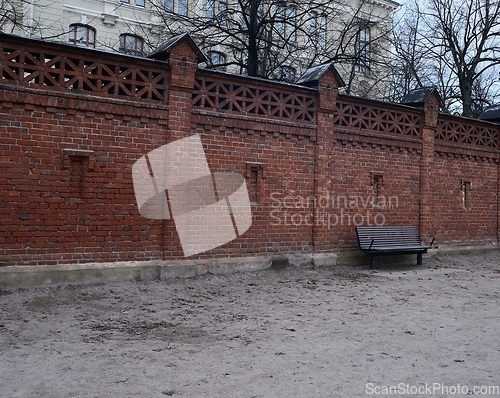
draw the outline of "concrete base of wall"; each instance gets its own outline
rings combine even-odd
[[[271,259],[266,257],[250,257],[246,258],[228,258],[208,260],[192,260],[162,261],[158,260],[138,262],[125,262],[70,264],[43,266],[14,266],[0,267],[0,286],[12,288],[57,285],[91,284],[133,280],[150,280],[177,277],[190,277],[207,273],[220,274],[224,273],[262,270],[271,267]]]
[[[314,265],[319,266],[332,266],[337,265],[337,261],[338,255],[337,253],[319,253],[317,254],[313,254],[312,257],[312,261]]]
[[[354,252],[330,253],[294,253],[281,256],[267,257],[223,258],[204,260],[185,260],[130,262],[97,263],[54,265],[48,266],[14,266],[0,267],[0,287],[13,288],[43,286],[56,286],[103,283],[134,280],[149,280],[179,277],[191,277],[208,273],[217,274],[252,271],[291,266],[298,266],[311,265],[320,266],[353,265],[364,266],[368,264],[368,259],[362,252]],[[429,251],[423,258],[428,258],[439,252],[448,253],[454,253],[498,249],[498,246],[470,246],[466,247],[445,247]],[[378,261],[390,263],[416,260],[416,256],[396,256],[380,257]]]
[[[220,258],[205,260],[176,260],[164,261],[158,260],[138,262],[87,263],[83,264],[68,264],[45,266],[14,266],[0,267],[0,287],[13,288],[43,286],[56,286],[104,283],[133,280],[149,280],[179,277],[191,277],[208,273],[217,274],[252,271],[291,266],[297,267],[306,265],[327,266],[336,265],[337,253],[314,254],[298,252],[269,257],[265,256],[238,258]]]

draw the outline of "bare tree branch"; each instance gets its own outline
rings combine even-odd
[[[491,105],[498,99],[498,75],[500,68],[500,2],[490,0],[466,0],[459,2],[452,0],[429,0],[423,8],[417,2],[411,6],[411,13],[406,16],[399,27],[395,31],[395,47],[397,55],[404,55],[397,61],[399,68],[394,71],[400,80],[406,80],[405,90],[411,84],[419,88],[424,80],[439,88],[448,108],[455,113],[468,117],[477,117],[486,106]],[[417,43],[411,52],[403,50],[401,43],[405,42],[405,31],[412,22],[416,20],[414,41]],[[412,76],[402,76],[401,71],[403,64],[414,71]]]

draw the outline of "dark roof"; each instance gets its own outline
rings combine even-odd
[[[423,106],[426,101],[433,95],[437,96],[438,101],[439,101],[442,107],[444,104],[438,91],[436,87],[428,87],[414,90],[407,94],[403,99],[401,103],[406,105],[418,107]]]
[[[480,114],[479,119],[482,120],[498,123],[500,123],[500,105],[494,105],[496,106],[491,106],[487,108]]]
[[[328,70],[331,70],[334,74],[340,88],[346,85],[343,80],[334,67],[332,63],[325,63],[327,64],[318,65],[307,69],[304,73],[296,82],[297,84],[309,87],[313,86],[317,86],[320,79]]]
[[[198,57],[198,62],[207,62],[209,61],[205,54],[199,48],[189,34],[190,33],[182,33],[171,38],[166,41],[162,44],[155,50],[146,57],[159,60],[168,60],[169,55],[171,50],[176,44],[182,42],[180,41],[186,40]]]

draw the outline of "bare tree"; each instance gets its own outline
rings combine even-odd
[[[419,36],[421,20],[418,4],[416,4],[415,12],[405,14],[400,19],[395,22],[392,39],[393,62],[391,63],[392,75],[390,100],[398,102],[408,93],[412,90],[425,87],[432,84],[423,70],[428,70],[429,66],[425,62],[425,49],[420,46]]]
[[[303,38],[309,35],[309,28],[321,11],[313,11],[325,8],[317,4],[305,4],[298,1],[284,2],[280,0],[238,0],[229,3],[225,0],[208,0],[200,3],[193,3],[189,9],[182,7],[180,1],[162,2],[156,3],[156,14],[161,21],[161,25],[166,27],[166,33],[175,34],[188,30],[202,49],[212,49],[222,45],[228,56],[226,61],[216,67],[230,66],[250,76],[267,77],[279,75],[281,70],[278,66],[288,65],[286,61],[292,57],[297,57],[308,48]]]
[[[192,3],[189,9],[183,6],[183,0],[155,2],[158,26],[164,28],[164,36],[189,31],[203,50],[208,51],[218,49],[228,55],[224,62],[217,62],[213,67],[228,67],[237,72],[251,76],[293,81],[294,72],[299,72],[310,66],[333,61],[345,78],[347,85],[346,92],[353,92],[354,81],[360,76],[367,82],[363,94],[370,92],[372,82],[388,78],[386,58],[380,55],[387,49],[390,29],[387,8],[373,6],[372,2],[362,0],[356,3],[348,0],[332,2],[313,0],[307,2],[275,0],[207,0],[203,3]],[[385,0],[390,6],[395,7],[391,0]]]
[[[12,33],[16,27],[24,25],[23,16],[23,11],[22,7],[18,7],[23,4],[21,1],[11,0],[0,0],[0,32]]]
[[[451,112],[458,113],[466,117],[477,117],[485,107],[498,100],[499,89],[498,84],[498,73],[500,66],[500,2],[490,0],[466,0],[458,2],[453,0],[429,0],[424,7],[417,2],[412,5],[412,9],[395,30],[394,48],[398,57],[394,71],[398,85],[406,90],[432,85],[438,87],[447,107]]]

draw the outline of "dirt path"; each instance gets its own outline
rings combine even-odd
[[[500,386],[500,250],[461,256],[440,255],[424,261],[424,266],[381,267],[375,272],[355,267],[287,268],[257,272],[146,282],[117,283],[104,285],[0,291],[0,397],[286,397],[344,397],[391,396],[430,396],[432,386],[433,397],[460,396],[469,387],[469,397],[475,386]],[[500,390],[492,388],[487,396],[500,396]]]

